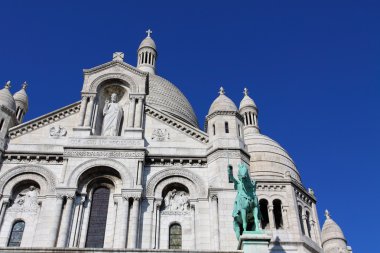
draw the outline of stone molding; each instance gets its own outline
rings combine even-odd
[[[134,93],[136,94],[131,94],[129,95],[130,99],[135,99],[144,100],[145,98],[145,94],[138,94]]]
[[[207,158],[207,162],[210,163],[218,159],[222,158],[237,159],[241,159],[248,164],[250,164],[250,160],[248,156],[243,152],[240,150],[216,150],[210,154]]]
[[[112,61],[105,63],[95,67],[88,69],[84,69],[84,74],[89,74],[96,73],[114,66],[119,66],[123,67],[133,73],[142,77],[144,77],[148,76],[148,73],[141,71],[130,65],[124,62],[116,61]]]
[[[97,159],[93,159],[82,163],[75,168],[73,168],[71,174],[66,178],[68,178],[67,183],[70,187],[75,188],[76,188],[80,175],[81,175],[86,171],[90,169],[95,167],[102,166],[109,167],[117,171],[120,175],[122,182],[123,185],[131,189],[134,185],[134,178],[130,170],[120,162],[113,159],[107,158],[99,158]]]
[[[3,163],[6,164],[17,164],[24,163],[29,165],[30,164],[52,164],[56,165],[63,164],[63,156],[59,154],[12,154],[6,153],[3,157]]]
[[[146,104],[145,109],[146,114],[164,123],[169,126],[182,132],[188,136],[202,143],[208,143],[208,138],[207,134],[198,129],[197,129],[189,124],[179,121],[181,120],[175,119],[175,118],[152,107]]]
[[[78,150],[65,150],[64,152],[64,156],[66,157],[70,157],[91,158],[112,158],[125,159],[144,158],[145,156],[145,152],[143,151],[98,151]]]
[[[121,80],[125,82],[128,84],[131,91],[132,92],[136,92],[138,91],[138,87],[131,77],[127,75],[120,73],[108,73],[98,77],[94,80],[91,83],[87,89],[82,91],[83,93],[88,92],[93,93],[97,93],[97,90],[100,84],[101,84],[105,81],[111,79],[117,79]]]
[[[158,166],[169,166],[174,167],[172,166],[179,167],[207,167],[207,160],[204,158],[192,158],[186,157],[182,158],[174,157],[170,158],[162,157],[146,157],[145,161],[146,165],[151,166],[157,167]]]
[[[56,187],[56,179],[53,173],[47,169],[41,166],[37,165],[20,165],[11,169],[5,173],[0,177],[0,192],[4,193],[5,188],[10,181],[15,177],[20,178],[15,181],[13,186],[18,183],[24,180],[29,180],[34,178],[36,181],[36,176],[38,175],[46,181],[46,185],[47,189],[40,189],[46,191],[46,193],[54,194]],[[41,184],[40,187],[44,187]]]
[[[11,128],[9,131],[9,139],[13,139],[43,127],[49,125],[62,119],[70,116],[79,112],[81,103],[81,101],[79,101],[72,104],[59,109],[47,114],[34,119],[24,123]]]
[[[84,138],[69,138],[68,141],[68,146],[71,147],[89,147],[94,148],[92,147],[100,146],[103,148],[108,146],[109,147],[115,149],[132,149],[143,148],[144,145],[142,140],[125,139],[125,138],[118,136],[117,138],[113,137],[114,138],[110,137],[105,138],[104,136],[90,136],[92,137]]]
[[[185,183],[185,186],[189,187],[194,189],[193,193],[189,193],[192,195],[194,194],[194,191],[196,191],[198,198],[207,196],[207,190],[206,192],[207,187],[203,181],[204,180],[194,173],[186,169],[172,168],[168,168],[170,169],[165,169],[160,171],[155,174],[147,181],[146,188],[146,196],[154,196],[156,188],[160,182],[166,179],[166,184],[168,184],[181,181],[181,183]],[[181,178],[187,179],[189,181],[184,182]]]

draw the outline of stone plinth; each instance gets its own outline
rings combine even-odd
[[[243,233],[240,237],[238,246],[238,250],[243,250],[244,253],[269,253],[269,245],[271,238],[270,236],[262,232],[258,232],[248,231]]]

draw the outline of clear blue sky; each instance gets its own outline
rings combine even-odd
[[[13,1],[0,2],[0,82],[13,81],[12,92],[17,91],[25,79],[29,84],[30,107],[27,120],[79,100],[83,80],[82,69],[92,67],[111,60],[113,51],[125,51],[127,63],[136,64],[136,49],[150,27],[158,48],[158,74],[175,83],[189,99],[203,128],[204,119],[210,105],[215,98],[220,85],[224,86],[227,94],[238,104],[242,97],[242,90],[246,85],[260,110],[259,119],[262,131],[283,145],[293,157],[301,174],[305,186],[313,188],[317,197],[321,224],[324,220],[323,211],[328,208],[336,222],[341,226],[355,253],[374,252],[379,228],[379,196],[380,116],[380,5],[378,1],[214,1],[142,1],[100,1]]]

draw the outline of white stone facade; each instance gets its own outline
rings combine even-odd
[[[89,243],[89,230],[92,225],[91,210],[95,210],[96,189],[106,188],[109,193],[105,204],[106,212],[105,223],[97,231],[104,236],[101,247],[111,249],[170,249],[170,225],[179,224],[181,228],[181,248],[189,250],[220,251],[235,251],[238,244],[234,234],[232,212],[236,192],[228,181],[227,170],[228,163],[234,167],[234,174],[239,163],[250,165],[251,175],[258,183],[257,191],[262,211],[266,212],[262,227],[271,237],[270,252],[322,252],[321,230],[318,219],[314,194],[302,185],[299,173],[290,157],[280,145],[259,132],[257,108],[247,92],[239,108],[221,90],[220,95],[213,103],[207,116],[205,132],[199,129],[196,117],[188,101],[174,85],[155,74],[157,50],[149,31],[148,36],[141,44],[138,53],[138,68],[123,62],[123,53],[115,53],[112,61],[84,71],[84,80],[81,100],[65,107],[25,123],[21,122],[27,108],[27,101],[18,102],[26,108],[17,114],[5,89],[0,95],[1,103],[0,120],[4,119],[0,131],[1,150],[0,185],[1,198],[0,225],[0,249],[13,251],[8,246],[11,241],[10,237],[15,223],[21,220],[25,225],[19,247],[42,248],[60,247],[71,248],[85,248]],[[122,118],[117,121],[117,136],[104,136],[102,129],[105,117],[103,108],[113,93],[117,94],[117,102],[122,110]]]

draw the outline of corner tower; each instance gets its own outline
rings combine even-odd
[[[147,35],[147,36],[140,44],[138,51],[137,68],[140,70],[147,72],[151,74],[155,74],[155,68],[157,56],[156,44],[155,43],[151,36],[152,31],[150,29],[146,31]]]

